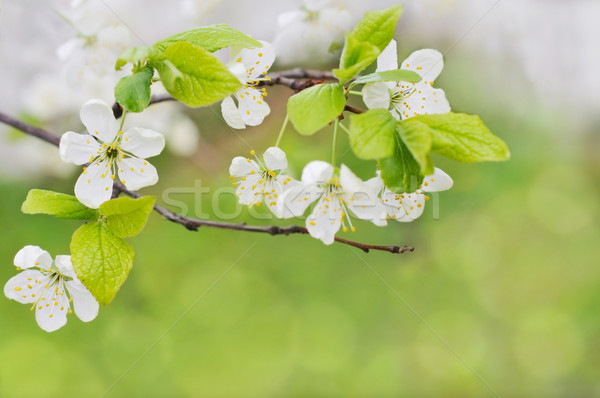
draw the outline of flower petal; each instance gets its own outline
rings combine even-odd
[[[253,160],[244,157],[238,156],[233,159],[231,164],[229,170],[230,175],[234,177],[242,177],[252,173],[251,171],[258,172],[260,169],[257,163]]]
[[[121,181],[129,190],[136,190],[148,186],[155,185],[158,181],[158,176],[156,168],[148,162],[144,160],[131,157],[124,157],[118,164],[118,174]]]
[[[241,49],[236,55],[235,61],[241,62],[247,69],[246,81],[250,81],[254,80],[263,74],[266,74],[269,68],[273,65],[275,58],[275,51],[272,45],[265,41],[259,41],[264,47],[249,49]]]
[[[35,304],[36,308],[36,320],[39,326],[44,330],[48,332],[52,332],[60,328],[66,324],[67,320],[67,314],[69,307],[69,301],[67,297],[64,293],[64,288],[61,281],[60,286],[51,287],[45,290],[40,300]]]
[[[233,128],[240,129],[245,129],[245,125],[243,121],[239,110],[235,104],[232,97],[228,96],[222,101],[221,106],[222,115],[227,124]]]
[[[451,109],[448,101],[443,90],[434,88],[427,84],[418,83],[414,85],[414,93],[405,99],[401,105],[400,103],[399,111],[402,115],[403,119],[419,115],[448,113]]]
[[[261,124],[265,117],[270,114],[270,107],[264,100],[260,91],[252,87],[247,87],[247,88],[240,90],[235,94],[238,100],[239,108],[239,113],[244,124],[251,126],[255,126]]]
[[[326,203],[323,196],[317,204],[311,215],[306,220],[306,227],[310,235],[315,238],[321,240],[324,244],[328,245],[334,242],[335,235],[341,226],[342,211],[338,197]]]
[[[379,109],[377,108],[389,109],[391,100],[389,90],[387,85],[382,82],[377,83],[367,84],[362,88],[363,100],[369,109]]]
[[[409,222],[414,220],[418,218],[423,214],[425,202],[425,195],[418,193],[406,194],[406,193],[401,196],[403,196],[402,201],[404,208],[405,212],[400,217],[396,218],[397,221],[404,222]]]
[[[425,177],[422,185],[421,189],[426,192],[436,192],[448,190],[453,186],[453,181],[450,176],[439,168],[435,168],[433,174]]]
[[[155,131],[148,129],[136,127],[130,129],[123,134],[120,148],[131,153],[135,156],[143,159],[155,156],[161,153],[165,145],[165,139],[163,135]]]
[[[403,195],[395,193],[387,189],[384,189],[381,199],[381,202],[389,218],[393,219],[398,220],[406,216],[406,211],[403,204],[402,199]],[[411,221],[410,219],[405,221]]]
[[[61,275],[72,278],[77,278],[76,274],[73,268],[70,255],[57,255],[55,259],[55,263]]]
[[[97,153],[100,146],[96,140],[88,134],[81,134],[73,132],[66,132],[61,138],[59,148],[60,157],[63,161],[80,165],[90,162]]]
[[[249,174],[236,184],[238,185],[236,192],[238,196],[238,203],[246,205],[251,205],[262,200],[262,196],[258,197],[260,194],[260,189],[257,189],[258,185],[258,182],[260,178],[260,174],[256,173],[252,175]]]
[[[326,182],[330,180],[333,174],[334,169],[332,165],[326,162],[322,161],[310,161],[304,168],[302,174],[301,181],[306,185],[322,183]]]
[[[74,311],[78,318],[84,322],[89,322],[97,317],[99,309],[99,305],[97,301],[91,293],[78,279],[75,279],[70,281],[65,282],[66,289],[67,289],[73,300]]]
[[[442,54],[439,51],[431,49],[424,49],[413,52],[402,64],[401,69],[414,71],[420,75],[424,84],[430,84],[438,77],[442,70],[444,65]]]
[[[52,265],[52,259],[49,253],[37,246],[28,245],[18,251],[14,258],[14,266],[24,269],[35,267],[49,269]]]
[[[290,188],[285,190],[283,195],[282,208],[280,211],[280,218],[289,218],[302,216],[308,206],[323,194],[323,191],[313,184],[309,185],[305,185],[292,179],[290,182],[294,181]]]
[[[90,135],[100,138],[103,142],[112,142],[117,134],[118,132],[118,124],[111,109],[106,104],[104,101],[97,99],[91,99],[82,106],[80,113],[80,118]]]
[[[111,198],[113,186],[113,181],[110,176],[111,171],[110,167],[106,167],[107,162],[93,162],[80,176],[75,185],[74,192],[78,200],[86,206],[92,208],[97,208],[103,203],[107,201]]]
[[[48,281],[48,277],[44,276],[39,270],[26,270],[11,278],[4,286],[4,295],[8,298],[24,304],[32,303],[39,299],[45,285]]]
[[[282,170],[287,168],[287,160],[286,155],[280,148],[276,147],[270,147],[264,152],[263,157],[267,169],[272,170]]]
[[[397,43],[393,38],[384,50],[383,50],[377,58],[377,67],[376,72],[394,70],[398,69]]]

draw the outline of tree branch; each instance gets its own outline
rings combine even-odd
[[[231,223],[185,217],[156,204],[154,210],[168,220],[181,225],[192,231],[196,231],[201,227],[215,228],[251,232],[266,233],[272,235],[310,234],[305,227],[295,225],[285,226],[254,226],[243,223]],[[333,75],[328,72],[295,69],[288,71],[271,74],[271,81],[263,81],[258,85],[274,85],[278,84],[287,86],[291,89],[299,91],[328,79],[334,79]],[[45,130],[25,123],[0,112],[0,122],[13,127],[27,134],[38,138],[55,146],[59,146],[60,138]],[[336,242],[359,248],[366,253],[372,250],[401,254],[407,251],[414,252],[414,247],[404,246],[390,246],[366,244],[346,239],[335,237]],[[143,196],[136,192],[128,190],[120,183],[115,180],[113,196],[116,197],[120,192],[134,198]],[[150,104],[174,100],[169,94],[164,95],[152,95]],[[122,117],[122,109],[116,102],[112,107],[116,118]],[[356,113],[361,113],[365,111],[347,105],[346,110]],[[306,81],[299,81],[295,79],[310,79]]]

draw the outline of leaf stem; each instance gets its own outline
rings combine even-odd
[[[279,147],[280,142],[282,138],[284,132],[286,128],[289,121],[289,117],[286,111],[286,115],[283,123],[277,138],[275,145],[275,147]]]
[[[339,123],[339,127],[343,130],[349,135],[350,135],[350,131],[343,123]]]
[[[362,98],[362,92],[358,91],[348,91],[348,94],[356,96],[361,96]]]
[[[122,131],[125,120],[126,119],[127,111],[124,107],[121,119],[119,128],[119,132]]]
[[[340,123],[338,118],[336,118],[334,124],[333,136],[332,149],[331,160],[331,164],[335,166],[335,154],[337,135],[338,127]]]

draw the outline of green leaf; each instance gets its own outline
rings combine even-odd
[[[478,116],[454,113],[423,115],[409,119],[425,123],[430,129],[432,140],[432,151],[461,162],[502,161],[510,159],[510,152],[508,146],[499,138],[490,132]]]
[[[380,51],[383,51],[393,37],[397,22],[403,10],[403,6],[400,4],[385,9],[366,12],[364,16],[361,20],[355,27],[350,34],[360,42],[368,42],[379,48]]]
[[[424,175],[421,172],[420,166],[404,143],[400,141],[398,136],[398,141],[393,156],[379,160],[379,167],[381,171],[381,176],[386,187],[392,191],[398,193],[411,193],[416,191],[422,183]]]
[[[113,299],[121,286],[125,281],[132,267],[134,258],[134,252],[131,246],[113,233],[106,223],[98,221],[85,224],[75,231],[70,244],[71,260],[78,278],[90,291],[99,303],[103,305],[109,304]]]
[[[89,208],[79,202],[75,196],[44,190],[34,189],[29,191],[27,196],[20,210],[26,214],[46,214],[53,215],[59,218],[64,219],[95,220],[99,219],[99,214],[98,210]]]
[[[173,97],[191,107],[206,106],[223,99],[241,87],[240,81],[230,73],[226,66],[222,63],[212,54],[206,50],[187,42],[178,42],[167,48],[164,55],[164,59],[153,61],[152,65],[158,70],[162,82],[166,89]]]
[[[432,139],[429,127],[422,123],[410,118],[405,120],[397,122],[398,133],[402,141],[410,152],[413,158],[418,164],[420,168],[419,173],[421,175],[431,174],[433,171],[433,166],[428,155],[432,146]]]
[[[210,52],[213,52],[226,47],[233,46],[237,46],[247,48],[254,48],[263,46],[260,42],[225,24],[212,25],[201,27],[175,34],[157,42],[153,46],[156,50],[164,51],[173,44],[184,41],[193,44]]]
[[[378,159],[390,157],[394,155],[397,139],[397,133],[396,129],[397,121],[387,109],[372,109],[362,114],[352,115],[350,119],[350,141],[352,149],[356,156],[362,159]]]
[[[153,51],[151,47],[143,46],[141,47],[129,48],[123,51],[119,56],[115,65],[115,70],[120,70],[125,64],[130,63],[133,65],[140,64],[145,64],[153,55]]]
[[[400,70],[393,70],[378,72],[363,76],[353,81],[349,86],[352,87],[359,84],[363,84],[379,82],[387,82],[391,81],[396,82],[400,81],[412,83],[417,83],[422,79],[420,75],[415,72],[407,70]]]
[[[320,84],[304,90],[290,97],[287,104],[287,110],[290,120],[298,132],[304,135],[310,135],[324,127],[332,121],[343,112],[346,102],[342,85],[340,84]]]
[[[397,5],[386,9],[367,12],[350,34],[346,35],[346,39],[343,51],[341,56],[339,69],[333,71],[334,75],[343,83],[347,82],[372,63],[385,48],[393,38],[396,24],[401,14],[403,9],[402,5]]]
[[[134,74],[121,78],[115,87],[115,97],[118,103],[125,109],[130,112],[141,112],[149,105],[151,93],[150,85],[154,72],[153,68],[145,68]]]
[[[380,50],[375,46],[366,42],[358,42],[357,39],[348,34],[346,37],[346,43],[342,52],[339,69],[333,69],[334,76],[343,84],[355,77],[359,73],[370,65],[377,57],[380,53]]]
[[[116,236],[123,238],[133,236],[139,233],[145,225],[148,218],[153,208],[155,201],[154,197],[144,197],[136,199],[128,198],[123,197],[107,201],[100,205],[100,214],[106,217],[108,226]]]

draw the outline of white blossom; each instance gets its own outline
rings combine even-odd
[[[246,125],[253,126],[259,125],[270,112],[270,106],[263,100],[266,95],[266,88],[259,89],[257,85],[260,80],[270,80],[266,74],[275,59],[275,51],[270,43],[261,40],[263,47],[250,49],[237,47],[231,48],[230,60],[227,65],[232,74],[238,78],[244,87],[222,101],[221,108],[223,117],[230,126],[237,129],[244,129]],[[234,97],[237,103],[234,102]]]
[[[359,219],[368,220],[378,226],[383,226],[387,225],[385,209],[379,201],[376,194],[366,183],[361,180],[346,166],[342,165],[339,172],[339,178],[335,173],[335,169],[331,164],[321,161],[313,161],[306,165],[302,173],[301,186],[290,189],[284,195],[285,208],[291,216],[298,216],[303,214],[306,209],[312,202],[318,201],[310,215],[306,220],[306,227],[311,236],[318,239],[327,244],[333,243],[336,234],[341,227],[345,233],[348,229],[355,230],[350,218],[350,212]]]
[[[119,125],[111,109],[103,101],[94,99],[89,101],[82,106],[80,114],[81,119],[86,128],[88,133],[82,134],[69,131],[63,135],[60,142],[60,155],[63,161],[80,165],[89,163],[77,181],[74,190],[79,201],[90,208],[97,208],[104,202],[111,198],[113,187],[113,182],[117,177],[129,190],[135,190],[155,184],[158,180],[157,170],[149,163],[145,159],[159,154],[164,149],[165,139],[161,134],[152,130],[136,127],[129,129],[124,132],[119,130]]]
[[[424,194],[427,192],[436,192],[448,190],[452,187],[453,181],[450,176],[438,168],[435,168],[433,174],[424,177],[422,184],[416,192],[397,194],[387,188],[379,174],[366,182],[374,191],[378,193],[382,204],[384,205],[388,218],[401,222],[410,222],[420,217],[423,213],[425,204],[429,197]]]
[[[405,119],[419,115],[445,113],[450,112],[450,106],[442,89],[434,89],[432,85],[443,69],[443,57],[441,53],[432,49],[422,49],[414,52],[400,65],[400,69],[414,71],[422,77],[421,81],[417,83],[401,82],[383,82],[366,84],[362,91],[365,104],[371,109],[380,108],[388,109],[396,119]],[[393,70],[398,69],[397,46],[393,39],[377,59],[377,72]]]
[[[71,302],[76,315],[84,322],[88,322],[96,318],[99,308],[99,304],[90,292],[80,281],[75,273],[69,255],[58,255],[53,262],[49,253],[37,246],[26,246],[17,253],[14,259],[14,263],[18,270],[24,270],[9,280],[4,287],[4,293],[8,298],[24,304],[32,304],[31,310],[35,310],[36,321],[43,330],[50,332],[57,330],[67,323],[67,313],[72,313]]]

